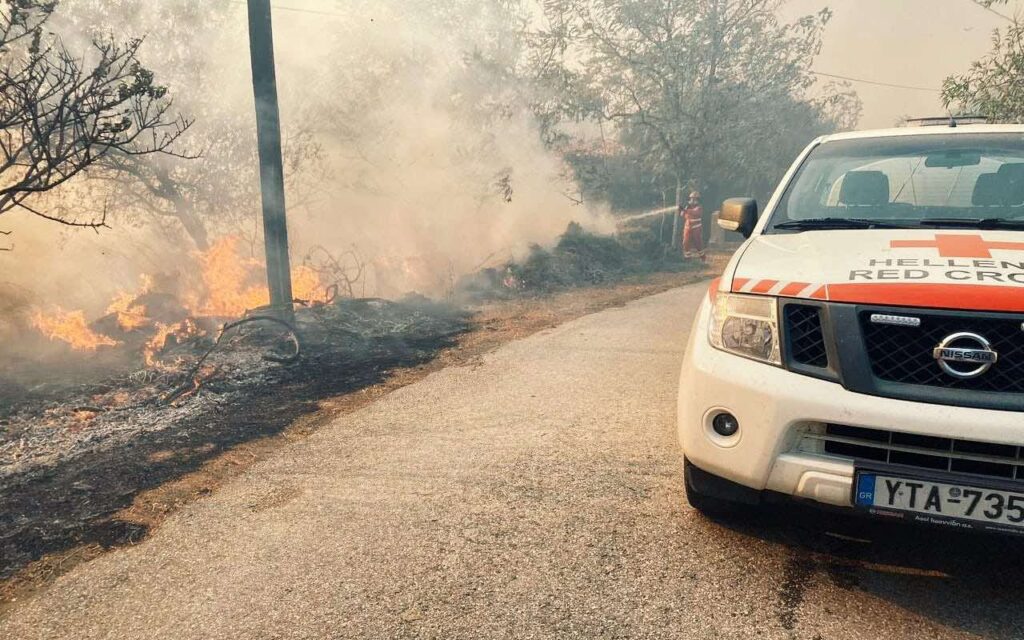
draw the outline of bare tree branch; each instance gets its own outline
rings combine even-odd
[[[43,29],[58,2],[38,0],[0,0],[0,215],[18,208],[43,219],[69,226],[98,229],[106,226],[106,214],[86,221],[61,213],[47,212],[25,202],[63,186],[111,155],[134,157],[160,154],[184,158],[194,157],[175,146],[192,124],[191,120],[171,114],[172,105],[164,87],[155,84],[153,74],[139,63],[137,55],[143,40],[134,39],[122,44],[108,39],[96,39],[85,56],[76,58],[58,37]]]

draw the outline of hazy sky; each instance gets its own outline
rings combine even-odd
[[[938,91],[946,76],[967,70],[971,62],[982,56],[990,49],[993,29],[1007,25],[1006,21],[968,0],[788,0],[781,13],[784,19],[791,19],[829,7],[834,15],[825,33],[823,49],[814,66],[815,71],[887,83],[931,88],[931,91],[908,90],[857,83],[853,84],[865,105],[859,128],[891,127],[901,116],[920,117],[944,114]],[[321,9],[344,12],[346,0],[274,0],[274,5]],[[1011,0],[1009,4],[996,7],[997,11],[1008,15],[1024,10],[1024,0]],[[278,15],[283,21],[286,12],[279,11]]]
[[[788,18],[830,7],[835,15],[826,30],[822,52],[814,66],[815,71],[848,76],[881,82],[934,88],[935,92],[891,88],[859,83],[852,84],[865,104],[859,128],[889,127],[901,116],[919,117],[944,114],[937,90],[946,76],[965,71],[971,62],[990,50],[992,30],[1006,25],[1005,21],[968,0],[792,0],[783,12]],[[1001,13],[1010,14],[1024,7],[1024,2],[1014,0],[1010,5],[997,8]]]

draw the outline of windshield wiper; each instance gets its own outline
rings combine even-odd
[[[988,218],[924,218],[919,221],[920,226],[945,228],[995,229],[1024,229],[1024,219]]]
[[[790,220],[773,225],[772,229],[793,230],[801,231],[806,230],[855,229],[890,228],[908,228],[905,224],[860,218],[812,218],[800,220]]]

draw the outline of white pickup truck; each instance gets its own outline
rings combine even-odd
[[[682,371],[678,417],[689,502],[702,512],[790,496],[887,518],[956,528],[1024,532],[1024,126],[960,125],[845,133],[816,139],[798,158],[759,217],[755,200],[731,198],[721,206],[720,225],[748,237],[699,307]]]

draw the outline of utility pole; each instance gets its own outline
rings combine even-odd
[[[252,74],[255,100],[262,200],[262,211],[267,271],[271,310],[284,319],[291,320],[294,313],[285,201],[280,120],[276,80],[270,0],[248,0],[248,17]]]

